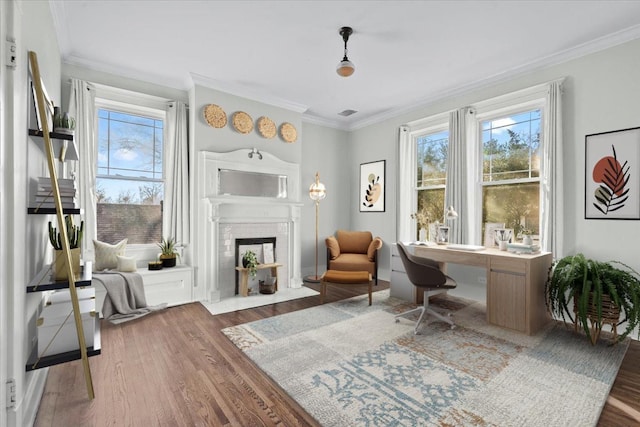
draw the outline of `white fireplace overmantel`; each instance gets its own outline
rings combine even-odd
[[[267,152],[261,152],[262,159],[256,156],[249,157],[250,148],[226,153],[219,153],[204,151],[199,152],[197,191],[199,196],[198,217],[199,232],[196,236],[198,251],[198,285],[206,287],[206,299],[212,302],[220,301],[221,280],[228,281],[228,273],[220,268],[228,268],[225,261],[221,266],[221,259],[227,255],[229,230],[236,230],[231,234],[240,238],[269,236],[252,236],[241,233],[255,229],[269,229],[268,224],[274,224],[279,232],[286,232],[279,237],[285,240],[277,244],[287,248],[286,253],[279,261],[289,273],[287,280],[289,288],[302,286],[301,269],[301,237],[300,220],[302,204],[300,200],[300,169],[298,164],[283,161]],[[286,197],[281,190],[277,197],[258,197],[220,194],[220,170],[243,171],[259,174],[263,173],[287,178],[280,181],[280,187],[286,182]],[[265,228],[256,226],[265,223]]]

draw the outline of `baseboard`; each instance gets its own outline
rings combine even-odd
[[[49,368],[43,368],[31,372],[25,377],[30,379],[25,388],[25,393],[20,406],[17,410],[22,412],[22,425],[27,426],[34,426],[35,421],[46,383]]]

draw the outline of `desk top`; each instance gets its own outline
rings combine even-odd
[[[485,266],[489,258],[517,259],[526,260],[531,260],[552,255],[548,252],[541,252],[534,254],[518,254],[500,250],[496,248],[488,248],[478,251],[472,251],[456,249],[451,249],[446,245],[409,245],[414,251],[415,255],[427,257],[440,262],[446,262],[477,266]]]

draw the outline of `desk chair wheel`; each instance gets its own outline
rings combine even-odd
[[[399,323],[400,322],[399,318],[396,318],[395,321],[395,323]]]

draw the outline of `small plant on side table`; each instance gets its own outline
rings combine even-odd
[[[255,252],[251,251],[252,250],[247,250],[244,254],[242,259],[243,261],[243,267],[247,268],[250,276],[254,278],[257,274],[257,270],[258,262]]]

